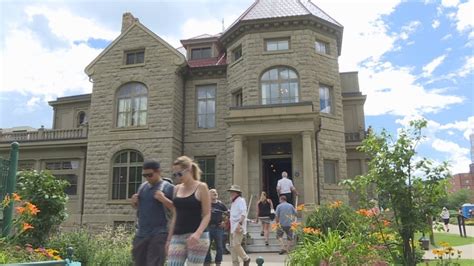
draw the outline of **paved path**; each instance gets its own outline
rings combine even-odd
[[[453,247],[454,249],[463,251],[462,252],[461,257],[463,259],[474,259],[474,241],[473,243],[468,245],[458,246]],[[447,232],[441,231],[441,233],[447,233],[459,236],[460,238],[459,227],[456,225],[451,225],[450,223],[449,227],[451,232]],[[472,237],[474,237],[474,226],[466,226],[466,235]],[[431,249],[427,251],[426,250],[424,257],[426,259],[432,259],[434,258],[434,254],[432,253],[432,249]],[[435,231],[435,235],[436,233],[438,231]]]
[[[277,253],[250,253],[249,255],[251,258],[251,265],[255,266],[256,265],[256,259],[260,256],[264,258],[264,266],[281,266],[285,265],[285,260],[287,256],[285,255],[280,255]],[[223,259],[222,266],[232,266],[232,260],[230,255],[224,255]],[[241,264],[242,266],[242,261]]]

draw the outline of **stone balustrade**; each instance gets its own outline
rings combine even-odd
[[[17,141],[21,142],[44,141],[64,140],[75,139],[83,139],[87,138],[88,134],[88,127],[86,126],[70,129],[47,129],[41,128],[36,131],[7,132],[0,132],[0,142],[8,142]]]

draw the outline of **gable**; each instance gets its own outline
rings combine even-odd
[[[174,59],[173,61],[176,66],[183,66],[186,64],[186,60],[184,56],[177,50],[160,37],[147,28],[142,24],[140,22],[136,21],[125,31],[122,33],[108,46],[85,68],[85,73],[90,77],[94,72],[95,66],[116,47],[119,46],[125,42],[134,42],[134,45],[125,44],[125,48],[129,47],[131,49],[139,47],[144,48],[143,44],[150,41],[154,41],[158,44],[162,46],[173,55]],[[145,38],[137,39],[133,40],[133,34],[138,31],[140,31],[148,40],[143,39]]]

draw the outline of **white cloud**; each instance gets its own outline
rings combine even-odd
[[[440,21],[438,19],[434,19],[436,20],[433,20],[432,25],[433,28],[436,29],[440,26]]]
[[[459,0],[442,0],[442,6],[447,7],[455,7],[459,4]]]
[[[457,71],[457,75],[460,77],[465,77],[469,74],[473,72],[474,68],[474,55],[472,55],[465,58],[465,62],[463,66]]]
[[[474,20],[473,16],[474,12],[474,0],[470,0],[464,3],[463,3],[458,6],[458,10],[456,14],[457,26],[457,30],[460,31],[464,31],[471,30],[474,26]]]
[[[359,68],[359,64],[367,59],[371,60],[378,61],[383,54],[394,49],[394,43],[398,37],[389,34],[387,25],[382,20],[382,16],[390,15],[401,1],[400,0],[382,1],[369,0],[365,1],[363,5],[358,2],[342,0],[323,0],[319,1],[313,1],[315,4],[327,13],[333,16],[340,23],[344,26],[344,32],[342,53],[339,59],[339,67],[341,72],[348,71],[352,71]]]
[[[452,34],[445,34],[447,35],[443,36],[441,40],[444,41],[452,38]]]
[[[389,63],[380,64],[374,63],[370,68],[364,67],[359,70],[359,79],[363,93],[369,95],[365,104],[365,111],[366,115],[378,115],[389,114],[401,116],[435,113],[447,108],[449,105],[463,102],[464,99],[458,96],[452,95],[441,94],[441,91],[428,91],[416,82],[417,77],[411,73],[412,69],[405,67],[399,67],[393,66]]]
[[[399,34],[399,38],[402,40],[407,40],[411,34],[412,34],[421,26],[421,22],[419,21],[412,21],[407,24],[408,25],[403,26],[400,33]]]
[[[434,59],[429,63],[422,68],[424,73],[422,74],[424,77],[428,77],[432,75],[433,71],[440,65],[442,64],[442,63],[445,59],[447,55],[442,55]]]
[[[30,99],[26,104],[27,108],[32,109],[34,109],[37,105],[38,107],[38,105],[40,101],[40,97],[33,97],[31,98]]]
[[[29,28],[27,23],[20,26],[11,24],[5,28],[6,36],[3,50],[0,56],[0,70],[2,74],[0,86],[0,92],[7,92],[12,91],[50,98],[61,96],[68,92],[81,93],[90,92],[92,86],[84,72],[85,66],[89,63],[99,54],[102,49],[96,49],[87,45],[86,41],[92,38],[111,40],[119,34],[101,26],[96,22],[87,18],[77,16],[66,10],[33,6],[25,7],[25,12],[30,20],[35,16],[44,16],[51,31],[58,40],[67,44],[55,49],[50,49],[43,44],[38,35]]]
[[[453,174],[460,173],[464,173],[469,171],[469,164],[471,163],[469,158],[470,150],[467,148],[460,147],[457,143],[437,138],[432,143],[432,148],[438,151],[446,154],[444,160],[447,160],[450,164],[450,169]]]
[[[469,140],[469,135],[473,133],[474,133],[474,116],[470,116],[464,121],[457,121],[443,125],[442,124],[439,128],[443,130],[455,129],[459,131],[463,132],[463,135],[466,140]]]

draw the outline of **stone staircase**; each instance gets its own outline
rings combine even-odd
[[[245,250],[249,253],[277,253],[281,250],[280,242],[276,238],[276,232],[271,231],[270,227],[269,242],[268,246],[265,245],[265,241],[263,236],[260,236],[261,230],[261,225],[251,222],[247,223],[247,231],[251,238],[250,243],[246,245]]]

